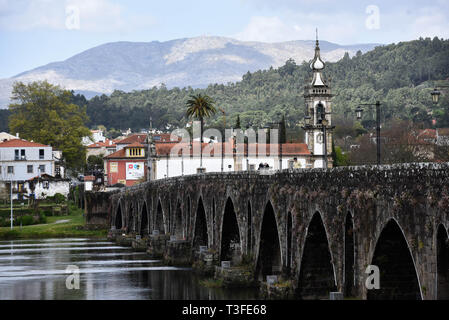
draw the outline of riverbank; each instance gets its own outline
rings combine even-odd
[[[51,216],[47,217],[47,223],[20,227],[15,225],[12,231],[9,227],[0,227],[0,240],[29,239],[56,238],[75,237],[104,238],[107,236],[107,229],[94,230],[90,230],[85,227],[85,220],[83,216],[83,210],[73,205],[69,205],[69,214],[62,216]]]

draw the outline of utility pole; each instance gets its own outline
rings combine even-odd
[[[10,181],[10,194],[11,210],[10,221],[10,225],[11,231],[13,228],[13,189],[12,185],[13,183],[12,176],[11,174]]]

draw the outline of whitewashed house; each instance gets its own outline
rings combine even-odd
[[[39,198],[54,194],[58,192],[67,195],[69,181],[64,179],[64,169],[61,165],[60,161],[62,157],[62,152],[55,150],[54,152],[51,146],[33,142],[22,139],[12,139],[0,143],[0,188],[6,188],[9,194],[12,182],[13,198],[29,197],[33,190],[31,190],[29,182],[38,179],[45,191],[45,195],[38,194],[34,195]]]

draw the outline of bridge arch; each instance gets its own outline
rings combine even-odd
[[[270,200],[268,201],[264,208],[262,223],[259,239],[259,249],[256,266],[256,276],[258,280],[264,280],[267,275],[279,274],[282,270],[282,258],[280,240],[278,229],[278,225],[273,207]]]
[[[315,299],[328,298],[330,292],[336,290],[336,280],[335,271],[326,230],[321,214],[318,211],[313,214],[306,231],[306,235],[300,265],[297,291],[297,295],[303,299]]]
[[[228,197],[224,208],[223,217],[221,227],[221,237],[220,256],[220,260],[223,261],[231,260],[235,263],[240,261],[241,255],[241,248],[240,229],[238,223],[237,216],[235,211],[233,202],[230,197]]]
[[[449,300],[449,235],[445,227],[441,223],[437,229],[436,245],[437,259],[437,300]]]
[[[142,206],[141,215],[140,230],[139,234],[143,237],[147,236],[149,233],[149,226],[148,211],[146,202],[144,199]]]
[[[293,236],[292,238],[293,220],[292,215],[290,209],[287,213],[287,218],[286,222],[287,226],[286,227],[287,234],[286,253],[286,264],[287,272],[289,273],[291,269],[292,263],[292,242]]]
[[[134,219],[134,203],[131,201],[129,201],[128,208],[128,212],[127,210],[128,215],[127,219],[127,223],[126,227],[128,232],[130,232],[134,231],[134,227],[133,223]]]
[[[159,232],[159,234],[165,234],[164,219],[164,214],[162,206],[161,199],[159,198],[157,202],[157,206],[154,224],[153,225],[153,230],[158,230]]]
[[[196,211],[194,228],[193,243],[193,249],[199,249],[199,246],[209,246],[208,239],[207,223],[206,214],[203,202],[201,195],[198,200],[197,210]]]
[[[368,290],[367,299],[377,300],[396,299],[402,300],[409,299],[422,299],[422,295],[420,281],[416,268],[415,262],[404,232],[395,218],[392,218],[386,221],[378,238],[371,260],[371,264],[379,267],[380,273],[380,289],[376,290]]]
[[[114,222],[116,229],[122,229],[123,225],[123,221],[122,206],[122,202],[123,201],[119,200],[115,216]]]
[[[174,221],[174,235],[175,235],[177,239],[182,239],[186,236],[184,235],[183,220],[183,215],[181,203],[181,201],[178,197],[176,204],[176,207]]]
[[[212,200],[212,217],[211,222],[212,224],[210,229],[212,234],[212,241],[211,245],[215,247],[215,243],[216,223],[217,218],[216,215],[216,206],[215,197],[213,197]]]
[[[186,208],[185,221],[185,226],[187,235],[186,238],[190,235],[190,229],[191,211],[191,199],[189,195],[188,195],[186,199]]]
[[[350,212],[348,212],[345,218],[344,225],[344,288],[344,297],[351,297],[355,295],[355,248],[354,225],[353,218]]]
[[[247,205],[247,238],[246,243],[247,247],[246,249],[247,255],[250,255],[252,251],[253,242],[252,237],[253,239],[252,211],[251,203],[250,200],[248,200]]]

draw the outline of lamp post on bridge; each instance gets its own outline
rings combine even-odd
[[[449,88],[449,85],[437,85],[431,93],[432,99],[432,100],[435,105],[438,104],[439,100],[439,95],[440,97],[441,93],[438,89],[447,88]]]
[[[376,106],[376,135],[377,155],[377,165],[381,165],[381,159],[380,138],[380,107],[381,103],[377,100],[375,104],[366,103],[360,104],[359,105],[355,110],[356,112],[356,116],[359,121],[362,118],[363,110],[361,107],[363,105],[372,106]]]

